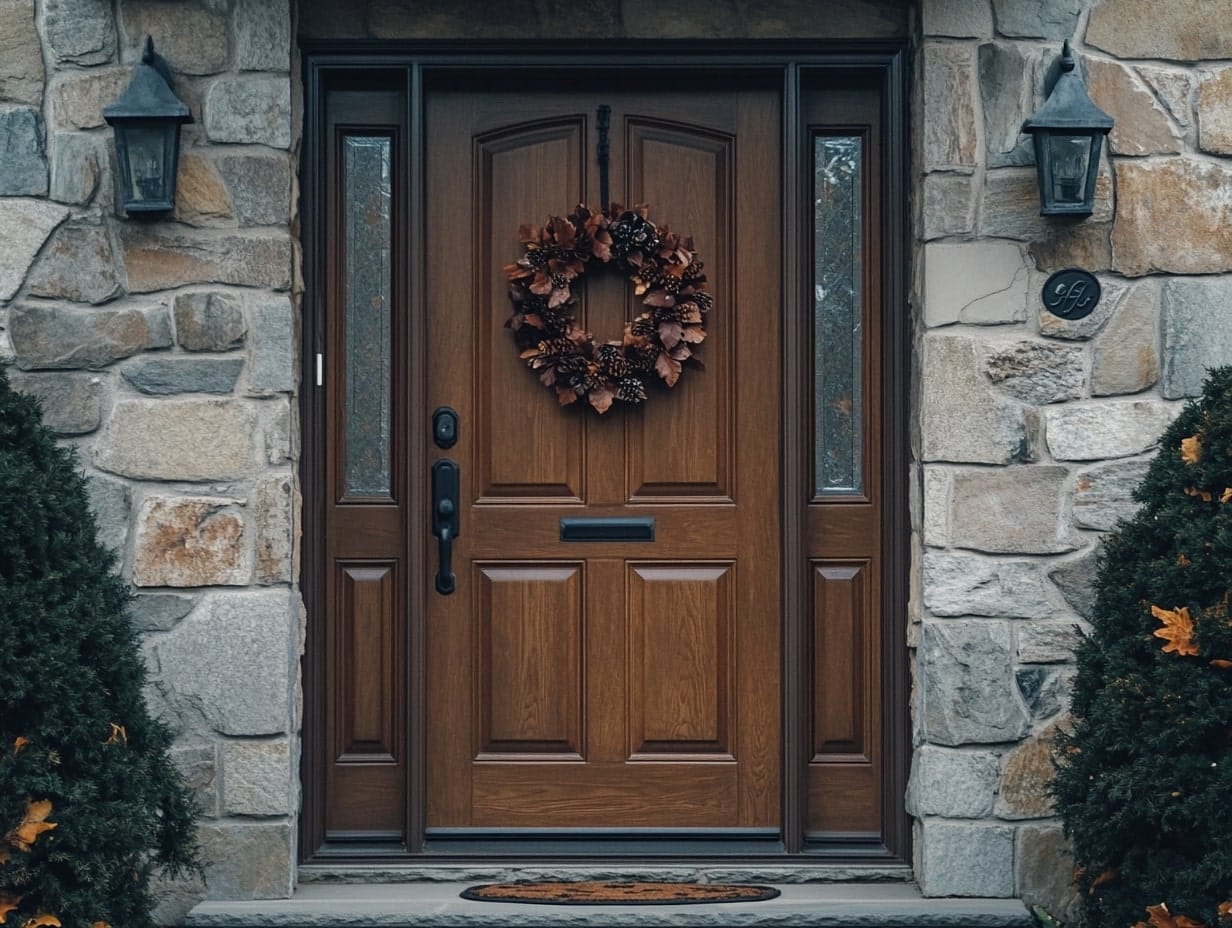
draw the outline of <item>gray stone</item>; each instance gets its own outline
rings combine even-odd
[[[1034,158],[1031,138],[1022,132],[1023,121],[1038,107],[1043,74],[1041,50],[1003,43],[987,43],[980,46],[978,59],[980,88],[983,109],[987,163],[991,167],[1034,164]]]
[[[920,856],[923,863],[922,872],[917,873],[921,891],[927,896],[1010,897],[1014,891],[1014,828],[1002,825],[956,823],[926,819],[921,826]]]
[[[53,230],[66,219],[69,213],[67,209],[58,205],[36,200],[2,199],[0,203],[0,302],[10,301],[21,286],[34,259]]]
[[[1086,340],[1097,336],[1112,318],[1128,291],[1126,286],[1106,277],[1100,277],[1101,297],[1091,313],[1079,319],[1070,319],[1054,314],[1045,307],[1042,298],[1037,298],[1037,317],[1040,334],[1050,338],[1073,340]],[[1043,281],[1037,281],[1040,285],[1038,291],[1043,291]]]
[[[1078,545],[1062,528],[1063,488],[1069,472],[1065,467],[1035,465],[989,470],[962,471],[954,474],[952,492],[951,541],[955,546],[993,553],[1020,554],[1053,554],[1074,550]]]
[[[1024,402],[1041,405],[1077,398],[1082,395],[1085,381],[1084,355],[1080,348],[1037,341],[1021,341],[997,350],[991,350],[987,356],[987,372],[991,381],[1002,389]]]
[[[1232,32],[1218,26],[1232,21],[1232,0],[1171,0],[1163,5],[1156,0],[1107,0],[1093,8],[1087,28],[1086,42],[1120,58],[1138,58],[1192,61],[1232,58]]]
[[[292,724],[293,655],[297,625],[289,590],[251,592],[223,591],[208,593],[195,610],[164,635],[157,636],[147,647],[152,682],[180,730],[213,730],[229,736],[262,736],[286,734]]]
[[[1080,616],[1088,619],[1093,611],[1096,596],[1097,560],[1097,552],[1092,550],[1076,558],[1063,562],[1049,573],[1049,578],[1055,583],[1069,605]]]
[[[1070,405],[1046,409],[1046,430],[1048,447],[1054,458],[1061,460],[1081,461],[1133,456],[1154,446],[1173,415],[1173,410],[1166,404],[1153,400],[1136,400],[1131,402],[1106,401]]]
[[[1232,67],[1224,67],[1205,75],[1199,86],[1197,101],[1198,138],[1200,150],[1222,155],[1232,154]]]
[[[926,552],[923,559],[923,594],[925,607],[935,616],[984,616],[1006,618],[1038,618],[1052,615],[1057,610],[1048,593],[1048,588],[1039,564],[1027,561],[1004,561],[957,553]]]
[[[98,369],[150,347],[159,347],[159,337],[152,329],[150,317],[140,308],[94,310],[58,305],[16,305],[10,313],[9,333],[18,366],[24,369]]]
[[[255,489],[256,557],[257,581],[262,584],[291,582],[293,573],[293,527],[295,498],[293,478],[289,475],[276,475],[260,479]]]
[[[244,512],[236,508],[238,501],[212,497],[185,497],[151,496],[143,501],[138,514],[132,576],[137,587],[167,587],[244,586],[252,581],[252,561]]]
[[[223,776],[223,807],[227,815],[267,816],[288,815],[294,812],[292,794],[292,769],[290,745],[286,738],[273,741],[227,741],[221,745]]]
[[[1030,622],[1017,625],[1017,658],[1020,663],[1033,664],[1065,663],[1072,660],[1074,649],[1080,639],[1076,626],[1072,623],[1050,622]]]
[[[295,382],[294,361],[296,356],[292,307],[288,297],[274,296],[252,305],[249,313],[251,324],[249,343],[250,366],[248,379],[250,392],[257,395],[294,391]]]
[[[1090,218],[1079,224],[1059,224],[1039,215],[1039,190],[1035,169],[1010,167],[991,170],[986,173],[980,231],[984,236],[1046,243],[1050,254],[1082,258],[1081,265],[1091,271],[1106,270],[1099,253],[1091,249],[1092,244],[1084,230],[1087,226],[1110,222],[1113,218],[1113,187],[1111,175],[1106,166],[1101,166],[1096,183],[1094,211]]]
[[[285,290],[291,286],[292,244],[287,232],[198,230],[126,223],[119,227],[129,292],[143,293],[195,284],[228,284]]]
[[[1027,313],[1029,269],[1021,247],[1013,243],[997,242],[964,242],[960,243],[931,243],[925,246],[925,324],[931,327],[958,323],[992,325],[1022,322]]]
[[[951,478],[951,468],[940,466],[924,466],[923,471],[924,502],[923,523],[924,545],[934,547],[948,547],[950,543],[949,521]]]
[[[276,398],[268,399],[260,404],[260,430],[264,438],[264,460],[271,465],[281,465],[298,460],[297,455],[291,444],[292,430],[292,397],[284,395]]]
[[[243,343],[247,330],[244,314],[238,300],[224,292],[208,291],[180,294],[175,297],[173,311],[178,345],[188,351],[226,351]]]
[[[1085,4],[1082,0],[1032,0],[1024,3],[1019,0],[993,0],[997,31],[1004,35],[1022,38],[1070,39],[1075,36],[1078,17]]]
[[[35,24],[35,0],[0,0],[0,100],[41,106],[45,75],[41,46]]]
[[[205,132],[210,141],[255,144],[262,144],[281,149],[289,149],[291,142],[290,83],[288,78],[250,77],[226,77],[214,82],[208,90],[205,103]]]
[[[1112,238],[1116,269],[1127,276],[1139,276],[1158,271],[1181,274],[1223,273],[1232,269],[1232,198],[1226,195],[1232,187],[1232,167],[1187,156],[1156,160],[1119,159],[1116,164],[1117,208]]]
[[[1015,675],[1019,692],[1033,719],[1037,722],[1047,720],[1058,714],[1064,707],[1066,697],[1071,687],[1074,672],[1068,668],[1042,667],[1019,668]]]
[[[137,479],[200,481],[237,478],[248,474],[255,466],[256,416],[250,404],[234,400],[208,399],[167,400],[121,399],[116,404],[95,448],[96,465],[105,470]]]
[[[188,393],[231,394],[244,365],[242,358],[142,358],[125,365],[122,371],[124,378],[141,392],[152,395],[164,395]]]
[[[289,898],[293,888],[295,861],[291,826],[285,823],[253,824],[205,824],[198,832],[206,869],[207,899],[224,899],[228,900]]]
[[[151,876],[149,885],[151,898],[156,901],[152,913],[154,924],[165,926],[187,924],[187,914],[203,900],[206,890],[204,877],[197,874],[173,878],[160,871],[155,871]]]
[[[100,304],[112,299],[120,293],[110,236],[106,228],[96,225],[70,223],[59,229],[32,269],[27,281],[27,291],[30,295],[62,299],[82,303]]]
[[[1000,464],[1032,459],[1036,422],[1024,405],[997,393],[978,367],[976,343],[968,337],[932,335],[924,339],[922,355],[922,399],[920,408],[923,460]]]
[[[1192,128],[1194,121],[1191,102],[1195,82],[1193,73],[1187,70],[1146,65],[1137,65],[1137,71],[1163,103],[1176,123],[1184,129]]]
[[[204,817],[209,818],[217,818],[219,814],[219,806],[216,749],[213,744],[174,745],[169,752],[170,758],[183,776],[186,784],[196,799]]]
[[[78,435],[90,433],[99,427],[101,419],[101,405],[103,385],[99,377],[88,374],[63,373],[49,374],[32,374],[10,369],[9,378],[14,388],[38,398],[42,407],[44,424],[59,435]]]
[[[1135,156],[1155,154],[1173,154],[1180,151],[1182,139],[1173,126],[1163,106],[1151,92],[1139,82],[1130,69],[1118,63],[1093,58],[1087,60],[1089,92],[1094,102],[1116,120],[1108,139],[1109,149],[1113,154]]]
[[[923,745],[914,753],[907,795],[907,811],[914,816],[936,815],[952,818],[982,818],[991,816],[1000,775],[1000,759],[997,754],[985,751],[960,751]]]
[[[166,631],[172,628],[193,609],[197,602],[196,597],[172,593],[159,593],[139,592],[134,597],[129,609],[136,628],[139,632]]]
[[[1139,507],[1132,497],[1132,493],[1145,476],[1150,462],[1145,460],[1115,462],[1099,465],[1079,471],[1074,484],[1073,511],[1075,524],[1080,527],[1104,531],[1112,530],[1118,521],[1131,518]]]
[[[54,80],[50,95],[53,117],[52,124],[58,129],[90,129],[105,125],[102,113],[103,108],[116,100],[125,90],[131,78],[131,70],[127,68],[111,68],[78,73],[72,72],[60,75]]]
[[[227,70],[230,54],[230,32],[227,14],[211,4],[179,2],[172,0],[127,0],[121,6],[122,21],[124,26],[126,59],[136,59],[145,36],[150,35],[159,54],[165,58],[173,71],[180,74],[207,75]]]
[[[56,201],[74,205],[86,205],[92,200],[100,187],[100,181],[107,158],[105,147],[98,137],[77,132],[61,132],[54,135],[52,141],[52,155],[50,169],[50,197]]]
[[[0,104],[0,196],[42,196],[48,192],[49,172],[44,146],[42,118],[36,108],[22,105]]]
[[[1040,906],[1063,925],[1076,925],[1081,918],[1082,898],[1073,880],[1074,861],[1061,827],[1057,825],[1026,825],[1017,829],[1017,842],[1015,858],[1017,893],[1027,907]]]
[[[922,14],[924,35],[958,38],[983,38],[992,36],[993,24],[991,9],[987,0],[931,0],[923,5]]]
[[[290,67],[291,32],[290,21],[291,2],[283,0],[238,0],[233,16],[235,26],[236,44],[235,55],[237,67],[242,70],[271,71],[288,71]]]
[[[56,63],[71,63],[81,65],[95,65],[110,62],[116,55],[116,34],[111,2],[107,0],[45,0],[43,20],[45,39]]]
[[[922,179],[922,212],[923,236],[926,241],[946,236],[968,234],[974,229],[975,209],[975,190],[972,175],[952,173],[930,173]]]
[[[1159,377],[1158,323],[1157,312],[1159,293],[1153,282],[1144,282],[1131,289],[1130,293],[1116,308],[1105,330],[1094,340],[1092,356],[1092,394],[1096,396],[1129,394],[1140,392],[1155,384]]]
[[[248,153],[217,157],[214,163],[230,197],[235,217],[244,225],[280,225],[288,222],[291,205],[291,165],[286,155],[275,155]]]
[[[109,477],[95,474],[87,478],[87,487],[91,509],[95,516],[99,541],[106,549],[122,552],[127,540],[131,501],[131,493],[127,484]]]
[[[1171,399],[1200,396],[1207,369],[1232,364],[1232,277],[1194,279],[1171,279],[1165,282],[1162,292],[1162,324],[1164,365],[1161,390],[1164,397]]]
[[[950,746],[1018,741],[1029,731],[1029,718],[1014,694],[1009,628],[1002,622],[985,620],[925,623],[922,629],[920,655],[920,697],[922,702],[924,735],[929,742]]]
[[[924,49],[924,113],[923,124],[924,166],[926,171],[953,169],[973,169],[976,163],[977,135],[975,120],[975,56],[968,46],[926,43]]]
[[[1055,811],[1049,791],[1054,775],[1053,752],[1054,739],[1061,722],[1054,722],[1038,734],[1006,755],[996,807],[997,817],[1015,820],[1050,817]]]

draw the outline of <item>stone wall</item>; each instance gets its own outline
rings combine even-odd
[[[1135,509],[1130,494],[1155,451],[1159,435],[1186,397],[1197,395],[1206,367],[1232,362],[1232,33],[1216,24],[1232,22],[1232,0],[923,0],[916,95],[916,377],[914,439],[919,504],[915,513],[916,750],[908,803],[917,823],[917,876],[928,895],[1020,895],[1069,920],[1074,910],[1062,837],[1047,796],[1050,735],[1063,723],[1076,631],[1091,608],[1094,561],[1101,534]],[[1019,132],[1023,120],[1042,103],[1045,72],[1066,37],[1075,40],[1094,100],[1117,120],[1099,180],[1096,214],[1082,222],[1040,218],[1030,140]],[[1104,296],[1093,316],[1071,323],[1044,312],[1038,295],[1047,274],[1070,265],[1097,273]]]
[[[205,814],[202,831],[212,897],[284,896],[293,879],[293,826],[298,797],[295,695],[300,635],[294,546],[299,507],[295,473],[295,261],[289,0],[0,0],[0,349],[17,387],[42,398],[47,424],[79,449],[103,535],[136,591],[135,613],[152,671],[151,700],[177,733],[175,753],[197,790]],[[171,65],[175,92],[191,106],[195,123],[185,128],[175,216],[161,221],[127,220],[117,204],[114,143],[100,111],[125,88],[146,33]]]

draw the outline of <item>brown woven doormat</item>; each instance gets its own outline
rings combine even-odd
[[[773,887],[747,884],[711,884],[668,882],[631,882],[569,881],[565,882],[521,882],[486,884],[469,887],[461,893],[462,898],[478,901],[562,905],[668,905],[762,901],[776,898],[781,893]]]

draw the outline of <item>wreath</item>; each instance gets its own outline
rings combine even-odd
[[[571,404],[583,396],[600,415],[616,401],[637,405],[647,400],[647,385],[657,376],[669,387],[676,384],[696,345],[705,339],[705,317],[713,302],[691,240],[649,221],[645,204],[627,210],[615,202],[606,210],[595,210],[581,203],[568,217],[550,216],[544,226],[521,225],[518,236],[524,248],[522,258],[505,266],[513,312],[505,325],[512,329],[523,360],[538,373],[542,383],[554,389],[561,405]],[[622,340],[599,342],[576,322],[577,286],[592,263],[613,268],[629,279],[647,310],[625,324]]]

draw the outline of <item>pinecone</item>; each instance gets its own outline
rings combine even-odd
[[[649,371],[653,369],[657,361],[660,351],[659,347],[652,345],[647,347],[637,348],[631,348],[625,353],[625,357],[632,370],[639,371]]]
[[[657,334],[657,328],[652,318],[646,313],[630,322],[630,334],[634,336],[651,338]]]
[[[562,336],[538,342],[538,348],[541,355],[548,357],[576,355],[576,344],[568,338]]]
[[[709,311],[713,306],[714,299],[711,293],[703,291],[699,291],[690,296],[690,300],[697,305],[703,314]]]
[[[646,401],[646,392],[644,382],[634,377],[625,377],[619,381],[617,392],[617,398],[625,403],[636,404]]]
[[[659,245],[659,239],[656,227],[647,220],[631,212],[625,212],[618,221],[610,226],[610,231],[613,241],[612,252],[621,258],[635,251],[649,253]]]
[[[606,343],[599,346],[597,352],[599,362],[609,376],[613,379],[620,379],[628,375],[631,369],[631,365],[627,359],[621,346],[613,344]]]

